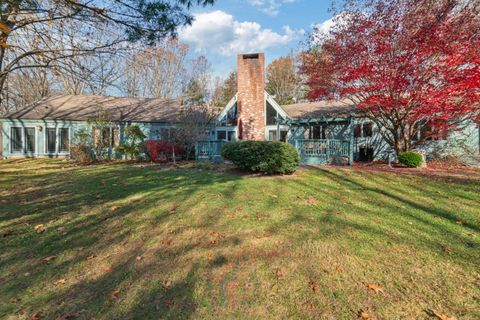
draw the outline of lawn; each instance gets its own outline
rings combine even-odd
[[[480,172],[476,175],[400,174],[348,168],[303,169],[290,177],[264,177],[215,172],[188,167],[178,169],[122,164],[75,166],[63,160],[7,160],[0,163],[0,319],[236,319],[243,318],[354,319],[361,315],[365,319],[435,319],[434,312],[459,319],[480,319]]]

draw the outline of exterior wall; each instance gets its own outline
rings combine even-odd
[[[361,133],[361,137],[354,137],[354,158],[357,162],[360,158],[360,152],[362,148],[373,148],[373,160],[388,160],[389,153],[390,147],[385,141],[381,135],[379,128],[368,119],[364,118],[356,118],[355,121],[353,131],[357,125],[363,126],[363,125],[371,123],[372,125],[372,136],[368,137],[363,135],[363,129]],[[354,132],[351,133],[354,135]]]
[[[345,124],[323,124],[323,126],[328,128],[327,139],[331,139],[349,141],[353,137],[353,159],[357,161],[361,159],[362,148],[373,148],[373,160],[387,160],[389,156],[391,148],[382,137],[380,133],[380,129],[373,124],[369,119],[363,118],[356,118],[352,126]],[[480,129],[473,123],[466,123],[462,130],[451,133],[446,140],[432,141],[428,141],[422,145],[416,148],[425,151],[427,159],[431,159],[435,156],[441,156],[452,155],[460,159],[465,163],[471,165],[480,165]],[[288,142],[294,146],[296,140],[302,140],[311,138],[308,127],[293,127],[289,129],[288,138]],[[372,124],[372,136],[365,136],[362,129],[360,137],[354,137],[355,128],[358,124],[362,126],[369,123]]]
[[[427,159],[431,159],[437,156],[444,156],[451,155],[462,160],[464,163],[472,165],[480,165],[480,129],[473,122],[467,122],[461,130],[451,133],[446,140],[427,141],[422,145],[417,146],[417,149],[425,151]],[[360,137],[354,139],[354,159],[359,160],[360,148],[369,146],[373,147],[374,152],[373,156],[374,160],[388,160],[388,152],[391,148],[381,135],[380,130],[377,126],[373,125],[372,128],[373,133],[371,137]],[[357,118],[355,124],[362,124],[369,123],[370,120],[363,118]]]
[[[69,128],[69,138],[70,144],[74,142],[75,134],[80,130],[84,129],[91,130],[92,126],[86,121],[52,120],[44,120],[0,119],[2,135],[1,133],[0,147],[2,151],[2,158],[27,157],[69,157],[69,152],[46,153],[46,128]],[[138,125],[149,139],[168,139],[171,134],[171,130],[175,128],[175,124],[165,123],[122,122],[118,124],[120,136],[120,143],[125,141],[124,129],[127,125]],[[12,152],[10,137],[11,127],[31,128],[35,128],[35,153],[17,152]]]
[[[237,59],[238,67],[238,85],[239,135],[239,139],[248,140],[257,140],[261,141],[265,140],[265,106],[264,83],[264,54],[254,54],[252,55],[239,55]]]
[[[426,151],[427,159],[436,156],[446,156],[450,155],[456,157],[466,164],[480,166],[480,129],[474,122],[468,122],[461,130],[451,133],[446,140],[428,141],[423,148]]]
[[[353,134],[352,129],[348,122],[337,124],[322,124],[323,128],[324,127],[328,129],[326,139],[337,140],[350,141]],[[287,138],[288,142],[294,144],[294,141],[297,140],[310,139],[309,131],[309,127],[302,127],[298,128],[290,128]]]
[[[2,125],[2,142],[1,140],[2,154],[2,158],[21,157],[65,157],[69,155],[69,152],[64,152],[48,153],[46,149],[46,128],[69,128],[69,141],[71,141],[75,133],[79,130],[87,127],[87,122],[78,121],[56,120],[30,120],[16,119],[12,120],[8,119],[1,119]],[[35,128],[35,153],[17,152],[12,152],[12,148],[10,138],[12,127],[29,128]]]

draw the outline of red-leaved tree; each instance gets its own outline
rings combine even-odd
[[[302,54],[303,70],[309,89],[309,98],[313,100],[330,99],[351,99],[368,118],[375,122],[384,138],[397,152],[410,150],[426,139],[433,139],[462,126],[466,119],[478,120],[480,97],[480,7],[479,1],[447,0],[370,0],[366,1],[351,1],[336,18],[333,28],[321,38],[316,34],[310,41],[310,49]],[[425,126],[432,128],[418,140],[418,132]]]

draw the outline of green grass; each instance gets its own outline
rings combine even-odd
[[[290,177],[258,177],[234,175],[194,169],[166,169],[119,164],[78,167],[61,160],[0,160],[0,319],[30,319],[36,314],[42,319],[169,319],[202,318],[233,319],[244,318],[355,319],[360,309],[377,319],[431,319],[426,310],[431,309],[459,319],[480,319],[480,174],[475,177],[429,175],[425,176],[366,171],[347,168],[305,169]],[[376,293],[368,288],[368,283],[382,287],[383,292]],[[42,223],[45,232],[37,233],[34,227]],[[43,258],[56,256],[47,263]]]

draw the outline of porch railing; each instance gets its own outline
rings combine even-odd
[[[215,157],[219,157],[221,156],[221,152],[222,146],[227,142],[223,141],[197,141],[196,144],[195,151],[195,155],[197,160],[210,160]]]
[[[300,156],[302,164],[348,164],[351,156],[351,146],[350,141],[346,140],[316,139],[300,139],[295,141],[295,146]]]

